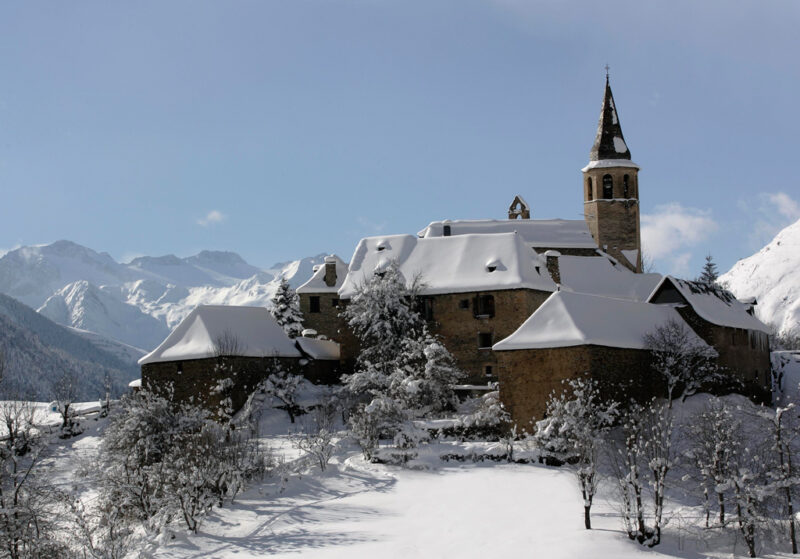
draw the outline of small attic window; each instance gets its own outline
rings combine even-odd
[[[386,240],[382,240],[377,243],[376,248],[377,251],[383,251],[389,248],[388,244]]]
[[[497,270],[499,265],[499,261],[496,259],[492,259],[486,263],[486,269],[489,273],[493,272]]]
[[[376,248],[377,251],[383,251],[387,248],[383,245],[378,245]]]

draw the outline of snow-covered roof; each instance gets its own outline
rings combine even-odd
[[[748,306],[735,298],[730,292],[718,287],[710,287],[702,283],[683,280],[666,275],[656,286],[647,300],[652,302],[665,286],[673,286],[683,298],[701,318],[716,325],[753,330],[770,333],[769,327],[747,312]]]
[[[673,307],[565,291],[554,292],[514,333],[492,346],[497,351],[565,347],[592,345],[619,348],[646,349],[643,336],[670,321],[684,321]],[[691,329],[687,327],[697,344],[706,345]]]
[[[301,355],[294,343],[277,323],[268,310],[262,307],[202,305],[195,308],[169,335],[155,350],[141,358],[138,363],[142,365],[153,363],[214,357],[219,340],[236,340],[236,355],[251,357],[300,357]]]
[[[299,337],[295,339],[301,350],[312,358],[318,360],[339,360],[340,356],[340,344],[330,340],[324,340],[316,338]]]
[[[444,237],[444,226],[450,226],[449,236],[455,236],[469,234],[496,234],[517,232],[529,247],[556,248],[598,248],[584,220],[563,220],[559,219],[545,220],[513,219],[515,220],[476,220],[436,221],[431,223],[424,229],[417,234],[420,238]]]
[[[336,266],[336,283],[332,286],[328,286],[325,282],[325,264],[315,266],[314,271],[310,279],[296,289],[296,293],[336,293],[341,287],[347,274],[348,268],[347,264],[336,255],[333,255],[325,257],[325,262],[335,262]]]
[[[523,240],[519,234],[511,232],[492,234],[467,234],[444,237],[437,236],[421,238],[410,235],[397,235],[362,239],[355,250],[345,282],[339,292],[341,298],[348,299],[375,273],[395,261],[401,274],[409,284],[418,277],[424,285],[421,293],[434,294],[526,288],[553,292],[556,287],[546,268],[546,264]]]
[[[562,290],[643,301],[647,299],[662,278],[661,274],[637,274],[620,264],[614,265],[608,256],[587,257],[577,256],[559,256],[559,267]]]

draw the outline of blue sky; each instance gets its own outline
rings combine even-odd
[[[202,249],[232,250],[260,266],[322,252],[336,252],[348,260],[359,237],[387,233],[413,233],[437,219],[502,218],[514,194],[521,194],[532,204],[534,218],[581,218],[581,167],[586,164],[600,110],[606,62],[627,143],[639,166],[645,248],[661,271],[694,276],[710,251],[723,270],[758,249],[781,227],[800,218],[800,189],[797,178],[800,74],[799,2],[791,1],[578,2],[499,0],[212,2],[189,0],[168,2],[19,2],[0,5],[0,250],[67,238],[125,260],[139,254],[188,256]]]

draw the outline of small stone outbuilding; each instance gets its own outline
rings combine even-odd
[[[287,371],[307,376],[314,383],[329,383],[338,381],[338,344],[329,340],[306,339],[291,340],[265,307],[252,307],[202,305],[194,309],[155,350],[139,360],[142,370],[142,388],[164,394],[169,394],[174,401],[197,403],[213,411],[223,408],[238,410],[258,384],[279,367]]]
[[[644,335],[672,321],[683,322],[680,314],[672,307],[655,305],[637,301],[563,291],[555,293],[510,336],[494,345],[500,365],[500,399],[513,418],[520,426],[526,426],[531,420],[544,418],[547,401],[551,393],[563,391],[565,381],[580,376],[589,377],[597,381],[604,397],[622,402],[632,398],[640,400],[664,393],[664,384],[651,370],[650,353],[644,344]],[[694,342],[698,345],[708,345],[694,334]]]

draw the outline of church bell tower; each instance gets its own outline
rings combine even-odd
[[[634,272],[642,273],[638,180],[638,166],[631,161],[631,155],[623,136],[607,73],[605,92],[595,140],[590,153],[590,162],[583,170],[584,215],[590,231],[598,246]]]

